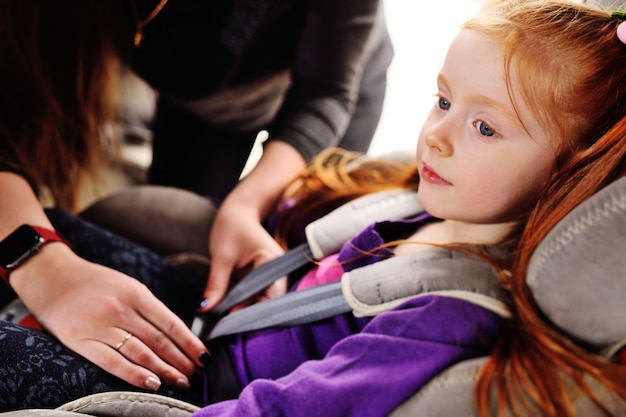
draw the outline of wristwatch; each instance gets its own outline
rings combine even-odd
[[[40,227],[25,224],[20,226],[3,240],[0,243],[0,276],[10,287],[9,280],[10,272],[20,266],[41,249],[45,243],[57,241],[69,244],[66,240],[55,231]]]

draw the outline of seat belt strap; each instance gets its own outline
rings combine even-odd
[[[306,229],[307,242],[292,249],[283,255],[264,264],[255,269],[231,289],[227,295],[212,311],[214,315],[223,315],[235,306],[272,284],[275,280],[292,272],[306,264],[335,252],[353,235],[373,222],[393,218],[402,218],[419,213],[421,209],[415,191],[393,189],[363,196],[347,203],[308,225]]]
[[[264,289],[278,279],[313,261],[313,258],[308,243],[303,243],[287,252],[283,255],[259,266],[233,287],[226,296],[212,311],[212,314],[221,315],[227,312],[232,308]]]
[[[308,225],[306,229],[307,242],[264,264],[255,269],[232,288],[226,296],[210,313],[197,316],[192,323],[192,331],[203,339],[217,323],[235,321],[227,314],[229,310],[262,290],[279,278],[338,250],[349,238],[373,222],[393,218],[403,218],[419,213],[421,209],[415,191],[396,189],[363,196],[347,203]],[[289,294],[277,298],[278,307],[267,303],[271,300],[258,304],[263,311],[247,313],[250,318],[238,319],[237,323],[242,323],[236,328],[238,332],[253,330],[244,325],[246,319],[251,321],[257,328],[280,325],[284,323],[302,323],[304,317],[310,318],[305,321],[310,323],[313,310],[324,304],[318,297],[330,295],[325,290],[313,291],[304,295],[298,294],[309,290],[294,292],[291,297],[286,298]],[[343,299],[340,288],[328,301],[329,305],[338,307],[320,310],[320,319],[351,311]],[[262,320],[264,314],[272,316],[274,321]],[[227,334],[220,330],[220,333],[211,333],[213,339],[218,334]],[[241,312],[248,311],[257,305],[244,308]],[[313,306],[304,306],[311,299]],[[261,327],[260,321],[267,323]],[[281,314],[285,318],[277,318]]]
[[[293,292],[252,305],[223,317],[215,325],[205,342],[223,336],[266,328],[295,326],[325,319],[349,312],[351,308],[344,299],[341,288],[341,282],[339,281]]]

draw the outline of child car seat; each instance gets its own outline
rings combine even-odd
[[[623,255],[626,239],[626,178],[622,178],[602,190],[567,215],[544,239],[532,257],[527,279],[539,306],[549,320],[573,340],[602,355],[609,357],[623,356],[626,342],[626,320],[619,320],[626,316],[626,259]],[[426,415],[430,417],[447,416],[474,416],[473,396],[474,382],[487,358],[478,358],[457,364],[436,377],[397,408],[391,415],[396,416]],[[23,410],[0,414],[13,417],[32,416],[68,417],[80,414],[91,416],[131,417],[148,415],[155,416],[182,417],[190,415],[197,407],[172,399],[153,394],[120,392],[91,395],[69,403],[56,410]],[[604,405],[615,415],[626,415],[626,401],[595,385],[588,374],[587,379]],[[148,187],[141,190],[144,195],[144,202],[150,207],[168,207],[152,200],[166,197],[170,202],[182,191]],[[192,210],[195,221],[210,221],[212,210],[210,202],[192,199],[196,205]],[[575,405],[580,416],[606,415],[584,396]],[[89,216],[91,220],[98,220],[96,214],[100,209],[110,213],[106,198],[97,209],[93,207]],[[199,230],[190,223],[189,229],[180,235],[188,237]],[[137,207],[136,200],[131,203],[117,207]],[[120,213],[107,216],[111,219],[121,219]],[[132,198],[133,191],[127,191],[124,198]],[[153,229],[139,225],[137,231]],[[147,222],[156,220],[143,217]],[[181,244],[176,249],[183,249],[185,245]],[[175,218],[185,213],[179,212]]]

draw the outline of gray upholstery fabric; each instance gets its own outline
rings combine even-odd
[[[79,417],[76,413],[72,412],[54,410],[40,409],[29,409],[25,410],[22,410],[0,413],[1,416],[6,417]]]
[[[188,403],[167,397],[154,394],[127,392],[111,392],[91,395],[66,404],[58,409],[62,411],[72,411],[88,415],[102,417],[140,417],[149,416],[172,417],[187,417],[199,408]]]
[[[529,269],[527,281],[539,306],[552,322],[574,337],[591,344],[603,347],[626,340],[626,238],[626,177],[606,187],[566,216],[544,239],[533,255]]]
[[[386,220],[392,218],[400,218],[410,216],[423,210],[418,201],[416,192],[404,190],[390,190],[363,196],[344,205],[308,225],[305,230],[308,243],[315,259],[319,259],[323,257],[337,252],[345,241],[349,240],[355,233],[376,221]]]
[[[403,256],[396,257],[352,270],[342,276],[344,297],[357,317],[377,315],[394,307],[416,295],[444,291],[450,292],[456,290],[487,296],[494,301],[494,306],[499,305],[498,314],[508,317],[508,311],[505,304],[496,302],[508,302],[508,294],[503,290],[492,266],[471,255],[445,248],[432,248],[427,250],[419,251]]]
[[[82,415],[98,417],[187,417],[199,408],[195,406],[175,399],[154,394],[129,392],[112,392],[91,395],[66,404],[55,410],[40,409],[36,410],[23,410],[0,414],[7,417],[78,417]]]
[[[478,359],[465,361],[451,368],[431,381],[418,392],[394,410],[390,417],[412,417],[417,416],[440,417],[449,417],[456,416],[470,417],[475,416],[472,405],[474,392],[473,387],[480,370],[485,361],[484,357]]]
[[[117,233],[149,248],[162,255],[168,255],[189,252],[204,255],[208,254],[208,237],[216,208],[209,200],[191,192],[171,187],[142,185],[123,189],[92,204],[80,213],[80,217],[111,231]]]
[[[394,410],[389,417],[412,417],[417,416],[440,417],[479,417],[474,408],[474,385],[487,358],[478,358],[459,363],[432,380],[419,391]],[[626,401],[616,398],[614,394],[595,384],[593,380],[587,376],[586,381],[613,416],[621,416],[626,415]],[[604,417],[608,415],[600,409],[587,397],[581,394],[576,403],[576,411],[580,417]],[[541,416],[537,410],[532,410],[523,417],[536,417]],[[497,415],[497,406],[494,402],[491,406],[491,415]],[[507,410],[506,417],[513,415]],[[574,389],[572,384],[569,389]]]
[[[207,276],[210,262],[208,247],[208,237],[217,208],[207,199],[191,192],[171,187],[143,185],[123,189],[95,202],[80,213],[80,217],[97,225],[142,245],[165,257],[172,262],[200,276]]]

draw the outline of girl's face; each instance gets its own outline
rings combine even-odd
[[[551,145],[547,135],[522,101],[517,99],[518,109],[516,113],[505,82],[502,48],[489,37],[474,31],[462,30],[450,46],[446,59],[439,75],[437,100],[420,133],[417,150],[417,160],[420,177],[418,197],[425,210],[436,217],[476,224],[494,224],[512,221],[534,201],[536,191],[549,176],[553,167],[556,145]],[[513,87],[512,96],[520,97]]]

